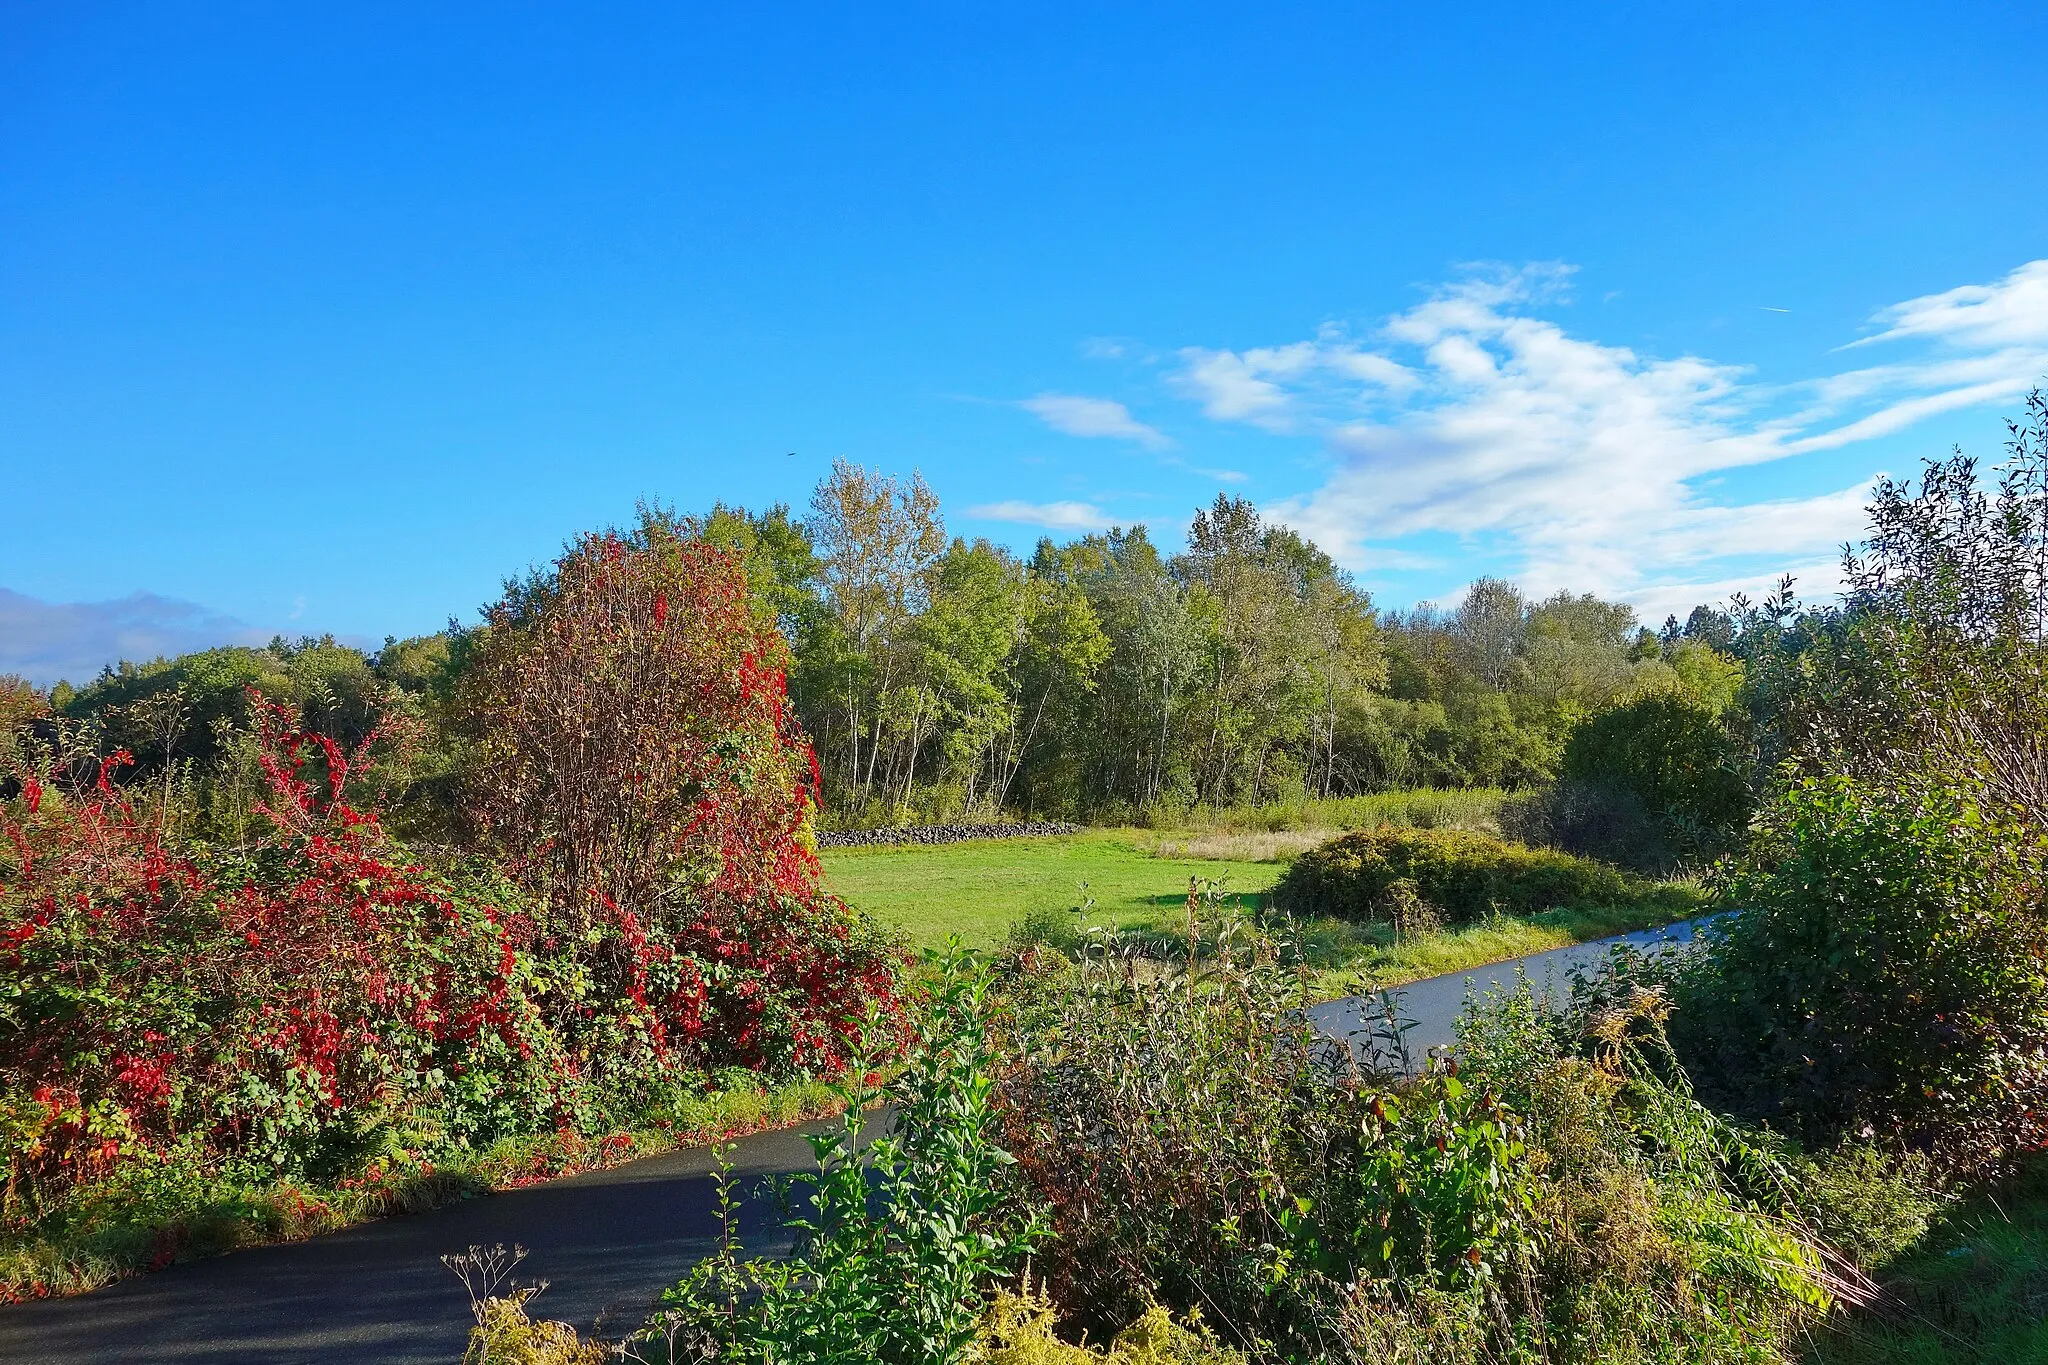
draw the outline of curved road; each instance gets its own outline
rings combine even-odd
[[[1396,998],[1397,1018],[1410,1025],[1404,1037],[1413,1061],[1419,1064],[1431,1048],[1449,1048],[1455,1041],[1455,1028],[1467,999],[1497,988],[1512,989],[1520,974],[1539,994],[1547,990],[1561,995],[1569,988],[1572,971],[1593,969],[1605,962],[1613,945],[1627,944],[1649,952],[1687,943],[1712,916],[1570,946],[1394,987],[1388,993]],[[1377,1011],[1377,998],[1368,996],[1325,1002],[1306,1011],[1310,1023],[1319,1031],[1341,1042],[1369,1032],[1367,1013]]]
[[[471,1320],[466,1292],[438,1258],[476,1245],[521,1244],[531,1251],[516,1278],[552,1282],[533,1311],[616,1337],[639,1325],[666,1286],[713,1246],[718,1232],[709,1152],[698,1147],[463,1203],[431,1213],[392,1218],[298,1243],[248,1249],[125,1280],[89,1295],[0,1308],[0,1361],[10,1365],[314,1365],[454,1365],[462,1353]],[[1411,984],[1396,990],[1414,1054],[1449,1043],[1467,995],[1514,981],[1517,966],[1535,983],[1565,984],[1570,969],[1604,959],[1610,939]],[[799,1127],[740,1140],[731,1157],[744,1194],[740,1227],[750,1249],[774,1246],[781,1221],[764,1195],[764,1175],[810,1168],[811,1151]],[[1359,1025],[1362,1005],[1354,999],[1319,1006],[1310,1013],[1317,1027],[1340,1038]],[[1624,937],[1647,946],[1689,938],[1691,925]]]

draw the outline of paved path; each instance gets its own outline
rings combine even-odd
[[[709,1153],[699,1147],[404,1217],[391,1218],[298,1243],[244,1250],[129,1279],[88,1295],[0,1308],[0,1361],[10,1365],[299,1365],[308,1362],[360,1365],[452,1365],[460,1359],[471,1320],[466,1292],[438,1258],[476,1245],[523,1244],[531,1251],[516,1278],[550,1280],[535,1313],[618,1335],[640,1325],[664,1288],[714,1245],[717,1229]],[[758,1193],[763,1173],[809,1168],[812,1155],[798,1128],[744,1138],[732,1154],[736,1174]],[[765,1199],[753,1199],[740,1220],[750,1246],[760,1247],[779,1223]]]
[[[1605,961],[1613,944],[1626,943],[1653,951],[1689,941],[1704,920],[1691,920],[1674,925],[1566,947],[1393,988],[1398,1018],[1412,1022],[1405,1039],[1413,1059],[1419,1063],[1431,1048],[1447,1047],[1455,1042],[1455,1027],[1467,999],[1497,987],[1513,988],[1519,970],[1539,992],[1547,988],[1561,993],[1568,988],[1573,969],[1594,967]],[[1368,1031],[1367,1016],[1378,1012],[1376,997],[1350,997],[1310,1008],[1308,1018],[1319,1031],[1340,1040]]]
[[[340,1365],[452,1365],[460,1359],[470,1322],[467,1294],[438,1258],[478,1245],[523,1243],[531,1252],[517,1276],[551,1281],[535,1312],[617,1337],[642,1322],[662,1290],[711,1247],[717,1232],[710,1155],[700,1147],[405,1217],[392,1218],[303,1242],[237,1252],[130,1279],[86,1296],[0,1308],[0,1361],[7,1365]],[[1416,1021],[1409,1043],[1416,1053],[1453,1040],[1453,1026],[1468,994],[1513,981],[1519,964],[1534,982],[1564,985],[1571,967],[1604,959],[1610,939],[1400,987],[1400,1014]],[[742,1139],[732,1156],[748,1195],[740,1225],[754,1249],[771,1245],[780,1221],[760,1191],[764,1174],[810,1168],[811,1154],[799,1128]],[[1335,1001],[1311,1011],[1318,1026],[1339,1037],[1359,1024],[1360,1001]],[[1690,926],[1625,937],[1647,944],[1689,936]]]

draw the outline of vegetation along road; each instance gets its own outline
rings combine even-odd
[[[472,1321],[466,1292],[439,1259],[474,1246],[523,1245],[530,1253],[514,1276],[521,1284],[544,1279],[552,1285],[535,1303],[535,1314],[618,1334],[637,1326],[665,1288],[713,1246],[719,1232],[709,1149],[696,1147],[466,1202],[442,1210],[376,1222],[302,1242],[256,1248],[135,1277],[91,1294],[0,1308],[0,1360],[48,1365],[100,1365],[116,1347],[119,1359],[139,1365],[322,1365],[330,1362],[445,1365],[460,1358]],[[1514,982],[1519,966],[1534,985],[1564,981],[1573,967],[1599,962],[1615,939],[1560,949],[1411,984],[1396,992],[1415,1052],[1449,1042],[1467,993]],[[809,1167],[812,1155],[802,1136],[835,1120],[740,1139],[730,1154],[742,1198],[739,1228],[750,1247],[764,1248],[780,1223],[763,1177]],[[1316,1026],[1339,1036],[1359,1024],[1361,1002],[1341,999],[1315,1008]],[[1688,935],[1684,925],[1624,937],[1648,945]]]

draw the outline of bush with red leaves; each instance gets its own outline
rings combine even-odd
[[[900,1019],[893,954],[843,903],[822,891],[811,825],[817,766],[786,695],[787,643],[752,607],[744,570],[736,557],[649,514],[635,533],[582,536],[548,572],[516,586],[490,611],[464,675],[459,707],[477,744],[468,808],[480,835],[540,906],[543,951],[568,954],[587,975],[587,993],[553,1016],[588,1074],[626,1076],[685,1062],[826,1071],[844,1063],[871,1010]]]
[[[76,763],[14,764],[11,800],[0,804],[0,1135],[8,1204],[27,1209],[130,1158],[241,1156],[292,1170],[317,1169],[337,1146],[398,1110],[430,1115],[455,1139],[544,1124],[562,1103],[555,1045],[531,999],[547,968],[531,953],[526,919],[406,863],[369,814],[340,799],[354,759],[328,738],[287,729],[282,709],[263,708],[262,753],[270,794],[266,835],[249,848],[167,847],[160,812],[143,809],[111,779],[130,757],[116,751],[73,782]]]

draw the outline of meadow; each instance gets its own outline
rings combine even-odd
[[[1248,910],[1263,909],[1267,893],[1295,855],[1341,832],[1344,827],[1270,828],[1287,820],[1349,815],[1352,828],[1408,823],[1419,809],[1430,826],[1482,827],[1498,794],[1393,793],[1372,802],[1328,803],[1210,816],[1195,828],[1086,830],[1068,837],[980,840],[946,845],[834,849],[822,854],[825,887],[903,935],[915,947],[938,947],[954,935],[971,948],[997,948],[1017,935],[1060,938],[1098,930],[1170,936],[1180,930],[1191,886],[1206,886]],[[1390,986],[1682,919],[1698,909],[1703,896],[1691,882],[1667,882],[1640,902],[1617,906],[1561,906],[1530,916],[1495,915],[1479,923],[1403,935],[1387,924],[1314,917],[1290,926],[1321,995],[1341,995],[1368,986]]]

